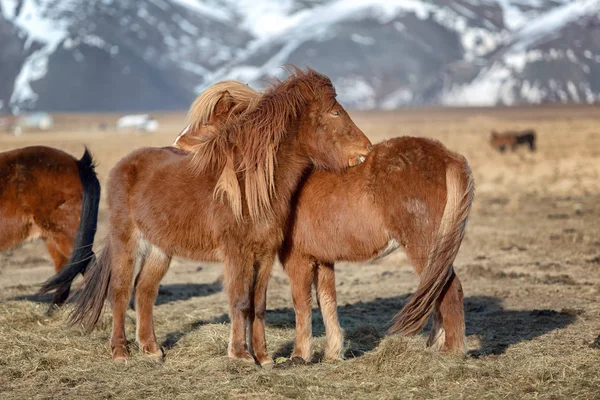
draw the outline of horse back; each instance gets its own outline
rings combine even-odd
[[[378,144],[374,150],[374,158],[372,191],[378,195],[375,197],[377,206],[384,216],[385,224],[391,235],[404,247],[413,245],[428,246],[432,244],[443,214],[447,195],[446,172],[449,165],[454,164],[463,166],[466,162],[463,157],[446,149],[440,142],[430,139],[410,137],[400,137]]]
[[[0,153],[0,214],[2,218],[2,232],[0,232],[0,248],[9,248],[25,240],[41,236],[46,238],[56,234],[71,236],[75,234],[79,220],[82,196],[82,186],[80,181],[76,159],[68,154],[59,150],[47,147],[35,146]]]
[[[60,150],[41,146],[36,146],[0,153],[0,201],[4,207],[9,203],[19,204],[22,210],[29,213],[47,214],[67,203],[74,203],[81,202],[82,186],[79,177],[76,158]]]
[[[218,176],[218,171],[206,171],[200,175],[195,174],[189,165],[192,155],[184,151],[170,147],[163,148],[143,148],[135,151],[124,158],[111,170],[108,182],[108,190],[109,222],[114,229],[129,235],[136,231],[152,244],[162,249],[165,253],[188,258],[221,261],[216,251],[216,239],[219,234],[219,225],[215,221],[229,220],[234,222],[233,217],[224,203],[213,198],[213,192]]]

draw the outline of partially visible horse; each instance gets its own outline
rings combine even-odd
[[[100,187],[94,168],[92,157],[86,148],[82,158],[78,160],[66,153],[54,148],[35,146],[0,153],[0,250],[9,249],[29,239],[42,238],[53,261],[56,273],[61,271],[69,258],[75,263],[87,264],[87,259],[92,256],[92,246],[96,229]],[[56,305],[61,305],[68,297],[70,284],[56,293],[49,310],[50,314]]]
[[[395,323],[387,332],[413,335],[419,332],[433,313],[433,326],[427,345],[446,352],[465,351],[465,331],[462,287],[453,269],[453,263],[463,239],[464,230],[474,194],[474,186],[470,169],[465,158],[448,150],[439,142],[423,138],[399,137],[375,145],[363,164],[342,173],[315,171],[302,183],[295,199],[295,211],[290,218],[285,242],[279,254],[290,281],[296,314],[296,338],[293,356],[309,360],[312,354],[311,325],[311,286],[314,282],[326,330],[325,358],[341,358],[343,340],[337,316],[334,265],[335,261],[357,262],[371,260],[386,256],[398,248],[403,248],[420,279],[418,288],[401,311],[394,318]]]
[[[519,131],[508,131],[501,133],[492,130],[490,138],[490,143],[492,147],[501,152],[505,152],[506,149],[510,148],[514,152],[519,147],[524,145],[528,146],[530,152],[534,152],[536,149],[536,132],[530,129],[529,130]]]
[[[111,171],[108,187],[109,233],[105,246],[87,275],[72,317],[74,322],[83,322],[87,329],[94,329],[110,289],[113,313],[112,354],[115,360],[126,358],[125,313],[129,299],[135,266],[141,267],[136,280],[135,300],[137,317],[136,338],[143,353],[161,358],[164,354],[155,339],[152,310],[160,281],[166,272],[173,255],[198,260],[225,262],[225,284],[229,298],[231,319],[231,334],[228,349],[228,357],[253,360],[262,365],[272,362],[267,352],[264,331],[267,283],[275,256],[282,243],[286,222],[289,216],[291,199],[304,173],[312,167],[340,171],[363,161],[371,147],[370,141],[357,127],[337,100],[335,90],[329,78],[311,69],[304,71],[297,69],[286,80],[276,82],[260,96],[255,106],[229,120],[195,146],[192,154],[171,147],[139,149],[122,160]],[[235,106],[221,100],[215,105],[215,112]],[[246,340],[247,332],[251,348]]]

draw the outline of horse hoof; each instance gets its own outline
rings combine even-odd
[[[160,362],[164,361],[165,355],[165,353],[163,349],[156,344],[151,344],[153,345],[141,347],[143,348],[142,349],[143,354],[156,361]]]
[[[299,363],[301,359],[303,363],[310,363],[312,359],[312,355],[309,354],[304,356],[298,353],[295,353],[295,352],[290,356],[290,360],[294,362],[295,363]]]
[[[115,355],[117,356],[113,356],[113,362],[118,363],[126,363],[128,357],[125,355]]]
[[[45,314],[46,316],[50,317],[54,315],[55,313],[59,308],[60,307],[52,303],[48,309]]]
[[[122,362],[127,360],[128,356],[127,349],[123,346],[119,346],[112,349],[112,357],[113,361],[118,362]]]
[[[273,359],[267,356],[265,356],[263,357],[257,358],[257,361],[260,366],[264,368],[268,368],[273,366],[274,364],[274,363]]]

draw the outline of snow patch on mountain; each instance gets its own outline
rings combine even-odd
[[[172,2],[180,5],[202,14],[212,19],[218,20],[222,22],[231,22],[233,18],[231,14],[225,10],[218,7],[218,4],[209,4],[205,1],[187,0],[169,0]],[[157,4],[156,0],[153,0],[153,3]]]
[[[530,50],[532,47],[551,40],[559,36],[562,28],[586,15],[600,12],[600,0],[581,0],[577,2],[566,3],[539,16],[525,25],[514,34],[509,46],[505,49],[492,61],[490,65],[484,68],[473,81],[465,85],[454,85],[441,95],[441,102],[446,105],[485,106],[491,106],[499,104],[511,105],[516,103],[515,94],[517,91],[522,99],[530,103],[541,103],[549,91],[541,87],[540,82],[518,82],[514,76],[523,72],[527,65],[546,59],[554,60],[564,58],[575,64],[579,63],[572,49],[564,51],[552,49],[545,53],[538,49]],[[582,101],[574,84],[570,82],[556,90],[557,95],[561,101],[565,102],[570,99],[576,102]],[[509,0],[499,1],[507,11]],[[593,94],[585,96],[585,101],[594,98]],[[586,65],[581,65],[584,70],[589,69]],[[589,86],[582,89],[591,92]]]
[[[17,109],[29,103],[35,102],[38,96],[31,87],[32,82],[43,78],[47,72],[48,57],[54,52],[62,41],[67,37],[69,22],[64,19],[54,19],[47,17],[49,7],[56,7],[56,4],[46,0],[23,0],[20,4],[13,0],[0,0],[4,18],[10,21],[26,36],[25,49],[29,49],[34,42],[40,44],[41,48],[35,51],[27,57],[15,81],[14,90],[10,99],[10,105]],[[71,5],[69,1],[64,1],[61,6],[67,8]]]
[[[512,52],[517,52],[525,50],[532,45],[537,44],[541,41],[555,36],[559,34],[561,29],[569,23],[586,15],[593,12],[600,12],[600,0],[581,0],[558,7],[531,21],[521,29],[516,32],[514,36],[514,41],[510,50]]]

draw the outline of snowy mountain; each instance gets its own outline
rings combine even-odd
[[[200,90],[220,79],[231,78],[245,81],[256,87],[264,86],[264,78],[282,76],[284,64],[309,65],[332,77],[343,105],[353,108],[393,108],[418,104],[481,105],[562,102],[597,102],[600,98],[600,0],[195,0],[0,0],[0,109],[15,111],[33,109],[76,111],[142,110],[147,109],[185,109]]]

